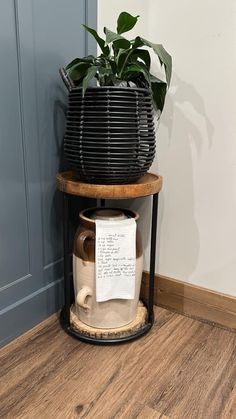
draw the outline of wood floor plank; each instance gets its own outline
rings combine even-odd
[[[206,337],[196,346],[194,351],[183,350],[184,362],[179,365],[171,379],[168,375],[164,375],[158,384],[165,390],[153,402],[151,406],[162,411],[173,418],[178,418],[181,412],[185,412],[186,417],[191,418],[221,418],[225,402],[229,396],[230,386],[231,380],[236,381],[236,368],[235,349],[236,341],[235,336],[214,327],[212,327]],[[228,368],[230,362],[230,371]]]
[[[137,417],[137,419],[169,419],[169,418],[161,413],[156,411],[153,409],[152,409],[147,406],[145,406]]]
[[[198,343],[194,338],[200,326],[189,319],[184,319],[186,325],[192,323],[191,334],[182,333],[176,340],[175,331],[182,320],[177,315],[172,319],[161,329],[161,333],[151,335],[136,348],[135,355],[129,362],[124,364],[120,374],[116,379],[112,387],[108,386],[101,396],[99,402],[94,404],[88,412],[90,417],[95,417],[99,415],[106,418],[106,411],[112,398],[113,411],[118,412],[122,409],[123,405],[127,405],[132,397],[150,404],[157,394],[158,396],[161,389],[159,383],[162,377],[167,375],[168,379],[170,379],[178,367],[179,359],[172,356],[172,351],[180,354],[180,359],[184,362],[182,354],[185,347],[189,343],[193,352]]]
[[[53,317],[43,325],[10,344],[0,352],[0,381],[5,384],[0,386],[0,417],[6,419],[43,419],[47,417],[51,419],[91,418],[102,419],[164,418],[175,419],[236,419],[236,334],[168,311],[161,308],[156,308],[156,322],[151,332],[141,339],[125,345],[101,347],[83,344],[67,335],[61,330],[57,319]]]
[[[235,417],[236,407],[236,386],[234,382],[232,389],[231,387],[231,391],[232,390],[230,395],[225,405],[225,407],[222,414],[222,418],[226,419],[230,419],[234,417]]]

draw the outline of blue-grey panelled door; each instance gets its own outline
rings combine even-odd
[[[82,56],[94,51],[95,47],[87,38],[80,24],[85,23],[96,27],[96,0],[1,0],[0,5],[0,191],[0,344],[4,344],[45,318],[56,310],[61,302],[61,288],[63,276],[60,213],[60,194],[55,191],[55,176],[61,165],[61,144],[63,136],[66,93],[58,74],[58,68],[76,56]]]

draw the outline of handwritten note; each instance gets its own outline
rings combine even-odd
[[[112,221],[102,220],[96,220],[96,301],[100,302],[118,298],[125,299],[133,299],[135,294],[135,278],[136,256],[136,223],[134,219],[127,219],[123,220]]]

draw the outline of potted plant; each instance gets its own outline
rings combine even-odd
[[[132,29],[135,25],[139,16],[133,16],[125,11],[119,15],[117,22],[117,31],[113,32],[104,27],[105,39],[101,38],[95,30],[83,25],[86,30],[95,38],[101,50],[101,54],[97,57],[91,55],[81,58],[76,58],[65,67],[60,69],[60,74],[69,91],[69,98],[66,129],[64,143],[64,153],[72,168],[76,169],[81,180],[87,182],[105,184],[130,183],[136,181],[151,167],[155,154],[155,135],[153,117],[153,107],[162,113],[165,100],[166,92],[171,80],[172,64],[171,57],[161,44],[154,44],[139,36],[131,40],[126,39],[122,34]],[[165,71],[165,81],[156,77],[150,72],[151,58],[147,47],[151,48],[156,54]],[[95,80],[97,85],[89,86]]]

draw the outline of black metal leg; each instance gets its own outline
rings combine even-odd
[[[105,199],[97,199],[97,204],[98,208],[99,206],[103,208],[105,207]]]
[[[156,234],[157,228],[158,206],[158,193],[153,195],[152,212],[151,233],[151,238],[150,259],[150,267],[149,288],[148,309],[148,319],[151,324],[154,320],[153,304],[154,300],[154,288],[155,268],[156,246]]]
[[[69,198],[67,194],[63,192],[63,230],[64,252],[64,318],[65,326],[69,326],[70,322],[70,294],[71,290],[70,281],[70,266],[69,243],[69,210],[68,206],[69,202]]]

